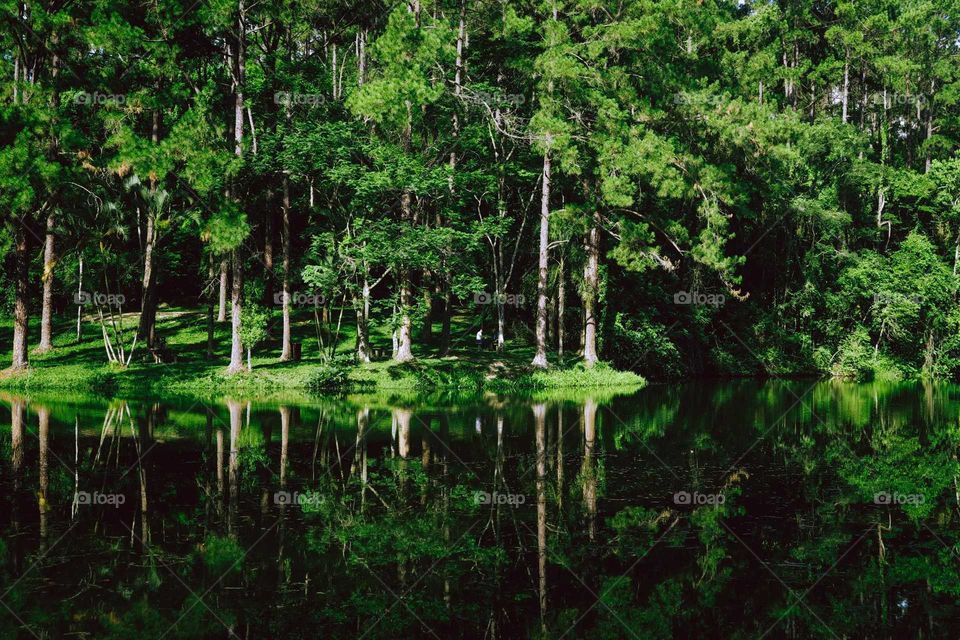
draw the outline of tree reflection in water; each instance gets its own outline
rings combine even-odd
[[[599,392],[563,397],[441,399],[352,397],[335,400],[235,398],[217,402],[0,395],[3,508],[0,512],[0,637],[122,638],[327,637],[601,638],[734,637],[956,637],[960,591],[960,492],[957,488],[960,410],[951,400],[959,388],[935,383],[740,382],[652,387],[625,398]]]

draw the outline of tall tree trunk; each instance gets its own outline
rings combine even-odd
[[[401,277],[400,303],[401,309],[400,323],[398,329],[398,340],[396,354],[394,359],[398,362],[407,362],[413,360],[412,347],[412,324],[409,312],[409,307],[411,303],[411,289],[409,272],[404,271]]]
[[[433,325],[435,310],[432,292],[433,282],[432,284],[433,277],[429,269],[423,271],[422,291],[424,308],[424,319],[421,331],[421,342],[425,344],[430,344],[433,340]]]
[[[449,355],[451,345],[452,283],[448,265],[444,261],[443,268],[443,273],[438,276],[441,284],[443,298],[442,303],[441,332],[439,349],[441,357]],[[454,82],[454,95],[457,100],[462,94],[462,85],[465,63],[465,51],[467,44],[466,21],[466,0],[460,0],[456,50]],[[452,196],[455,191],[455,172],[458,159],[455,147],[449,154],[449,165],[450,169],[449,188]],[[452,110],[452,128],[454,140],[459,138],[461,125],[459,117],[459,104]]]
[[[78,299],[83,290],[83,252],[81,251],[78,258],[78,288],[77,293]],[[78,303],[77,308],[76,339],[78,344],[82,338],[82,305]]]
[[[264,212],[264,244],[263,257],[265,286],[264,301],[265,306],[269,307],[274,304],[273,250],[273,220],[274,214],[272,209],[267,207]]]
[[[584,317],[583,350],[584,362],[590,367],[598,361],[596,343],[597,327],[596,308],[599,279],[599,245],[600,241],[599,212],[594,212],[593,217],[593,222],[587,234],[586,243],[586,261],[584,267],[584,293],[583,297]]]
[[[241,260],[239,255],[240,249],[234,250],[232,259],[233,265],[233,276],[231,304],[232,343],[231,350],[231,358],[228,372],[235,373],[244,371],[243,354],[243,347],[241,337],[241,319],[243,288],[243,269]]]
[[[233,275],[231,304],[231,358],[228,372],[234,373],[244,371],[243,354],[243,346],[241,336],[242,323],[243,281],[243,267],[241,255],[242,247],[237,246],[232,253],[232,267]],[[235,155],[240,159],[243,155],[244,117],[243,90],[245,71],[245,16],[244,1],[240,0],[239,4],[234,75],[235,92],[234,111],[234,131]]]
[[[369,341],[369,315],[370,291],[368,275],[364,273],[363,281],[362,296],[360,300],[354,302],[354,306],[357,319],[357,350],[356,354],[358,362],[363,363],[369,363],[371,360],[371,353]],[[366,264],[364,261],[364,269],[366,270]]]
[[[557,304],[557,332],[558,356],[562,357],[564,353],[564,332],[565,310],[565,264],[564,257],[561,255],[559,262],[558,277]]]
[[[449,275],[444,275],[444,294],[440,344],[440,356],[448,356],[451,346],[451,327],[452,305],[452,299],[451,284]]]
[[[219,296],[219,302],[217,318],[217,322],[226,322],[226,307],[228,286],[229,266],[229,260],[225,257],[221,260],[220,267]]]
[[[411,297],[411,290],[410,271],[404,267],[400,268],[400,323],[398,329],[398,340],[396,353],[394,359],[398,362],[407,362],[413,360],[412,347],[412,324],[409,309],[412,302]],[[408,222],[412,220],[411,201],[411,193],[405,190],[401,197],[401,204],[402,218]]]
[[[291,334],[290,301],[291,294],[290,285],[291,238],[290,221],[290,192],[288,175],[284,175],[283,180],[282,232],[282,256],[283,268],[282,285],[283,289],[282,308],[283,319],[281,361],[289,361],[292,357]]]
[[[551,344],[554,340],[556,335],[556,317],[557,305],[555,295],[550,295],[548,298],[547,310],[548,309],[547,317],[548,321],[547,326],[547,345]]]
[[[54,214],[50,213],[47,217],[42,280],[43,284],[41,319],[41,335],[39,347],[39,352],[45,352],[52,349],[52,310],[53,288],[53,274],[56,260],[55,255],[54,235],[55,221]],[[51,34],[52,49],[51,70],[53,94],[52,99],[55,110],[60,107],[60,95],[57,83],[61,62],[58,54],[59,34],[55,32]],[[51,141],[55,153],[59,152],[59,139],[55,135]]]
[[[549,241],[550,191],[551,160],[549,151],[550,139],[549,134],[546,146],[548,150],[544,152],[540,226],[537,301],[536,330],[536,353],[531,365],[537,367],[544,368],[548,365],[546,352],[548,312],[547,304],[548,292]]]
[[[142,293],[141,310],[138,328],[138,336],[140,341],[146,343],[148,348],[152,348],[153,344],[155,316],[155,299],[154,250],[155,246],[156,228],[155,214],[148,212],[144,254],[144,263],[141,293]]]
[[[38,348],[39,352],[46,352],[52,349],[52,310],[54,269],[56,261],[55,252],[55,241],[54,237],[55,219],[52,213],[47,216],[44,252],[44,266],[42,278],[43,284],[40,343]]]
[[[930,96],[927,103],[926,126],[925,140],[926,144],[925,153],[925,173],[929,173],[931,165],[931,150],[929,144],[933,134],[934,128],[934,106],[933,104],[935,88],[935,81],[931,79],[930,86]]]
[[[505,344],[505,304],[503,296],[506,294],[502,290],[503,286],[498,286],[498,299],[495,301],[497,314],[497,331],[495,344],[495,348],[498,353],[503,351]]]
[[[214,310],[215,306],[214,297],[214,282],[216,275],[213,253],[208,255],[208,286],[207,329],[207,338],[206,355],[207,359],[212,359],[214,355],[214,339],[215,335]]]
[[[28,353],[27,348],[29,312],[28,302],[29,286],[28,276],[29,272],[28,233],[25,219],[16,225],[15,235],[15,300],[12,369],[21,370],[28,367]]]
[[[138,334],[140,341],[145,343],[148,348],[154,347],[156,312],[156,295],[155,253],[157,238],[157,211],[148,211],[146,234],[144,249],[144,265],[142,285],[141,313],[138,326]],[[159,129],[159,112],[155,109],[152,114],[152,127],[151,140],[154,145],[158,145]],[[156,181],[151,177],[150,182],[150,190],[151,196],[156,196]],[[155,202],[151,202],[151,206],[155,206]]]
[[[844,67],[843,89],[842,96],[842,123],[846,124],[848,119],[848,109],[849,87],[849,52],[846,56]]]

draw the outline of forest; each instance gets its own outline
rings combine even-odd
[[[253,353],[272,362],[306,359],[335,369],[382,359],[400,363],[474,349],[510,353],[534,370],[564,363],[586,370],[599,361],[658,380],[700,375],[831,375],[845,378],[955,376],[960,370],[960,309],[956,297],[960,236],[960,162],[957,158],[960,14],[954,0],[889,2],[556,1],[539,3],[475,0],[400,3],[264,0],[29,2],[4,2],[0,35],[0,191],[3,333],[12,376],[31,365],[63,366],[80,341],[114,370],[196,356],[232,374],[250,369]]]
[[[447,639],[958,638],[960,629],[960,0],[0,0],[0,640]]]

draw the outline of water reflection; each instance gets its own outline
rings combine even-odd
[[[929,382],[901,385],[740,381],[652,387],[628,397],[594,392],[523,398],[422,399],[363,397],[282,401],[241,397],[214,401],[0,395],[0,458],[3,507],[0,511],[0,636],[125,638],[330,637],[600,638],[627,637],[956,637],[960,592],[959,387]]]

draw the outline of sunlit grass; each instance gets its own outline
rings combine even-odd
[[[64,318],[54,326],[54,350],[44,354],[32,352],[28,371],[0,374],[0,388],[26,390],[78,389],[129,394],[156,391],[194,396],[217,394],[266,392],[281,389],[310,390],[324,362],[328,362],[332,328],[320,343],[312,313],[294,316],[293,340],[302,344],[302,359],[297,362],[280,362],[279,312],[271,328],[271,338],[253,350],[252,371],[233,375],[226,374],[230,348],[230,323],[216,323],[212,358],[208,358],[205,312],[163,307],[158,317],[157,333],[166,343],[166,349],[176,357],[174,362],[155,363],[143,345],[138,345],[128,368],[108,363],[99,324],[89,320],[84,323],[82,340],[77,342],[75,320]],[[634,386],[643,384],[643,378],[632,373],[617,372],[603,365],[586,370],[574,353],[561,358],[552,353],[552,368],[541,372],[529,366],[533,356],[533,347],[508,341],[504,352],[476,349],[470,317],[454,317],[450,355],[441,358],[437,345],[414,344],[416,360],[402,365],[389,360],[391,341],[387,326],[373,330],[370,340],[378,359],[368,364],[358,365],[351,362],[355,340],[354,327],[345,316],[337,341],[336,362],[345,369],[348,388],[360,390],[422,391],[432,389],[456,390],[468,393],[483,391],[507,392],[566,387]],[[7,319],[0,322],[0,357],[9,362],[13,323]],[[137,325],[138,314],[124,314],[123,325],[128,349]],[[31,343],[40,332],[37,319],[30,326]]]

